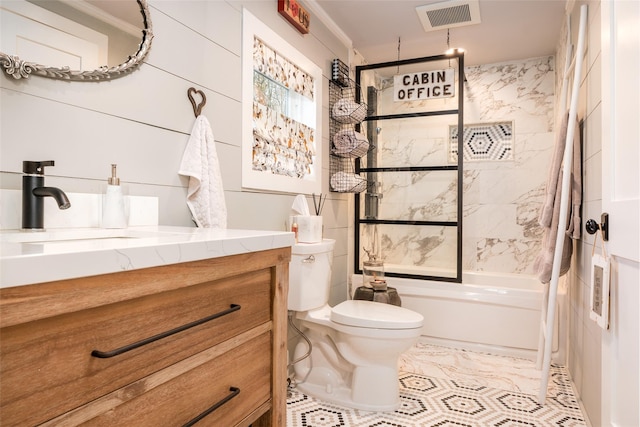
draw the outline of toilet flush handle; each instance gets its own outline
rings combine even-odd
[[[311,263],[315,262],[315,258],[314,255],[310,255],[309,257],[302,260],[303,263]]]

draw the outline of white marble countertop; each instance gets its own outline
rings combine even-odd
[[[96,229],[60,229],[41,232],[22,232],[18,230],[0,230],[0,288],[97,275],[233,255],[292,246],[294,242],[294,234],[290,232],[244,230],[220,230],[184,227],[156,226],[145,226],[118,230]]]

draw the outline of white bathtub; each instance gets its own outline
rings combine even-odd
[[[402,306],[422,314],[425,319],[421,340],[428,343],[516,357],[523,357],[535,360],[538,346],[541,310],[544,287],[534,276],[477,272],[464,272],[462,284],[454,283],[386,277],[388,285],[396,288],[402,300]],[[558,295],[558,309],[556,316],[553,351],[553,360],[562,360],[563,356],[559,342],[564,342],[564,307],[566,288],[561,277]],[[362,275],[353,275],[352,289],[362,284]]]

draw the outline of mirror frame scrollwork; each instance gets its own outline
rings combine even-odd
[[[128,58],[124,63],[111,67],[105,65],[94,70],[86,71],[71,70],[69,66],[61,67],[52,67],[22,60],[18,56],[10,55],[0,52],[0,65],[8,75],[17,80],[22,79],[26,79],[33,75],[56,79],[72,81],[99,81],[110,80],[125,76],[138,68],[150,50],[153,34],[148,5],[146,0],[136,0],[139,5],[143,20],[142,40],[136,53]]]

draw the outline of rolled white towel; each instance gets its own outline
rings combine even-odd
[[[337,155],[343,157],[359,158],[366,154],[369,148],[369,143],[366,137],[361,133],[350,129],[342,130],[336,133],[333,140],[334,146],[332,152]]]
[[[332,175],[330,180],[331,186],[334,191],[341,192],[361,192],[365,190],[367,185],[366,180],[355,174],[341,171]]]
[[[351,124],[360,123],[366,117],[367,109],[366,104],[361,104],[357,103],[351,99],[346,98],[342,98],[333,105],[332,112],[333,118],[339,122]]]

